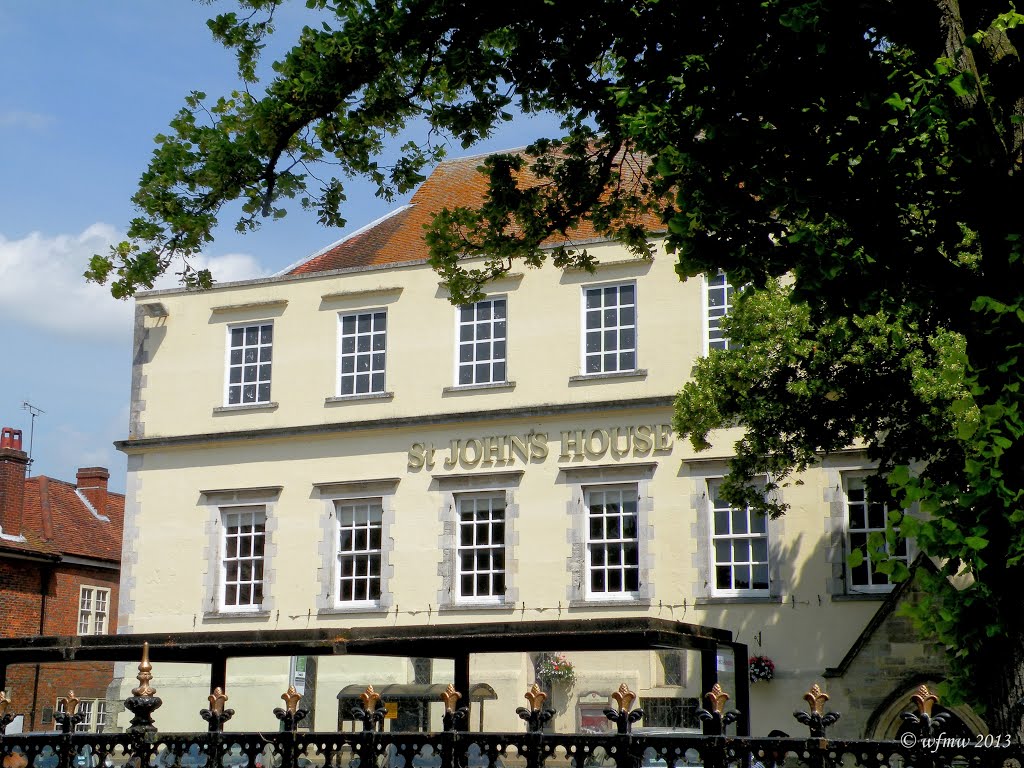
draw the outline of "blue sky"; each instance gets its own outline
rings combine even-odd
[[[124,490],[125,459],[111,444],[127,435],[132,307],[80,278],[89,257],[120,239],[133,211],[129,200],[154,145],[151,137],[163,131],[189,91],[198,89],[215,96],[237,86],[231,54],[212,41],[205,18],[234,6],[225,1],[203,4],[190,0],[3,0],[0,4],[0,69],[4,74],[0,106],[0,425],[23,428],[27,447],[30,423],[26,400],[46,412],[36,420],[32,472],[73,481],[77,467],[100,465],[111,469],[111,488]],[[327,230],[299,210],[244,237],[225,227],[205,255],[206,263],[221,282],[273,273],[387,212],[405,200],[387,202],[374,198],[367,185],[350,185],[346,230]],[[551,130],[551,119],[518,120],[471,152],[518,147]],[[278,14],[280,46],[309,20],[303,0],[295,0]],[[468,154],[455,144],[450,155]]]

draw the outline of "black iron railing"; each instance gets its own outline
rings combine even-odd
[[[285,706],[273,710],[281,729],[275,732],[225,733],[223,729],[235,713],[224,706],[229,698],[218,688],[208,698],[209,706],[198,713],[209,725],[206,733],[159,733],[153,715],[162,703],[153,686],[146,648],[138,674],[139,684],[124,703],[134,716],[126,733],[97,734],[73,732],[82,719],[74,693],[62,700],[64,711],[55,716],[61,732],[5,735],[4,730],[12,720],[11,703],[0,692],[0,768],[334,768],[740,768],[1023,768],[1024,756],[1021,745],[990,736],[956,739],[945,737],[945,714],[932,714],[938,698],[922,685],[909,700],[915,710],[904,715],[904,733],[895,741],[828,740],[826,730],[838,720],[840,714],[824,710],[829,697],[815,685],[803,696],[809,709],[793,716],[809,730],[808,739],[734,737],[723,735],[738,713],[724,710],[729,697],[717,684],[704,696],[709,708],[697,711],[705,733],[635,733],[632,726],[644,717],[641,709],[632,707],[637,697],[624,683],[610,697],[617,705],[604,711],[617,732],[594,734],[557,734],[543,732],[554,713],[545,707],[546,695],[535,685],[525,694],[529,707],[516,710],[528,729],[519,733],[471,733],[463,730],[467,711],[457,705],[462,695],[451,686],[440,696],[446,710],[441,733],[385,732],[386,708],[372,686],[366,688],[354,712],[364,725],[361,733],[298,731],[307,713],[298,706],[301,697],[291,688],[281,696]]]

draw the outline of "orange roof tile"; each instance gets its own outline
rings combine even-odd
[[[345,268],[407,263],[427,259],[429,254],[424,238],[424,229],[441,208],[472,207],[482,204],[487,188],[488,175],[479,171],[485,156],[475,156],[441,162],[415,192],[409,206],[402,208],[343,239],[289,270],[287,274],[315,273]],[[570,232],[569,239],[576,241],[588,241],[599,237],[591,222],[583,221],[579,228]],[[641,160],[622,162],[621,171],[623,176],[636,178],[642,173]],[[642,222],[651,231],[664,230],[663,226],[655,214],[647,214]],[[566,241],[565,237],[555,235],[545,240],[544,245],[554,246]],[[536,177],[525,171],[521,174],[523,184],[537,184]]]
[[[105,521],[98,518],[78,493],[74,484],[43,476],[38,476],[25,480],[23,537],[27,540],[23,543],[0,540],[0,548],[17,550],[45,555],[69,555],[115,562],[120,561],[125,496],[108,492],[106,509],[95,511],[109,520]]]

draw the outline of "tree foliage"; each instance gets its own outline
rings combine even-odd
[[[490,193],[481,208],[442,210],[428,236],[434,266],[451,285],[456,302],[474,297],[482,281],[506,271],[515,260],[587,266],[591,257],[581,248],[540,249],[550,233],[570,234],[583,217],[639,254],[651,252],[641,218],[657,216],[682,278],[723,266],[734,283],[769,289],[741,310],[759,322],[732,324],[746,345],[744,355],[711,356],[681,398],[678,426],[695,435],[741,417],[747,427],[736,476],[768,470],[779,477],[825,450],[863,439],[880,460],[900,501],[917,503],[933,521],[902,520],[927,552],[941,559],[944,576],[966,570],[974,586],[955,592],[939,580],[922,620],[953,652],[958,685],[988,707],[992,729],[1020,733],[1024,699],[1024,598],[1020,593],[1024,547],[1024,420],[1019,359],[1024,330],[1021,194],[1024,88],[1020,55],[1024,19],[1007,0],[722,0],[594,0],[581,17],[548,0],[447,3],[440,0],[307,0],[311,22],[265,84],[256,83],[256,60],[281,0],[238,0],[239,12],[222,14],[209,23],[215,37],[236,51],[243,88],[221,99],[193,93],[158,145],[135,198],[141,215],[130,224],[130,241],[92,260],[88,276],[127,296],[183,257],[186,283],[206,286],[210,275],[189,271],[186,260],[208,242],[226,203],[242,201],[238,230],[253,229],[262,217],[282,216],[290,201],[314,209],[323,223],[341,226],[346,174],[368,175],[384,198],[412,188],[442,151],[432,137],[449,133],[468,148],[511,114],[550,110],[562,117],[563,136],[540,140],[523,153],[489,159]],[[430,129],[423,141],[406,143],[397,162],[381,161],[387,139],[417,120]],[[485,256],[485,267],[467,268],[465,255]],[[528,170],[539,183],[516,183]],[[789,274],[785,290],[771,281]]]

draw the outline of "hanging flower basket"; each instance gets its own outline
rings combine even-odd
[[[575,680],[575,671],[572,662],[563,654],[545,654],[538,659],[536,667],[538,680],[550,685],[556,681],[570,686]]]
[[[748,664],[750,683],[756,683],[760,681],[771,681],[775,675],[775,666],[773,661],[766,656],[755,656],[750,658]]]

